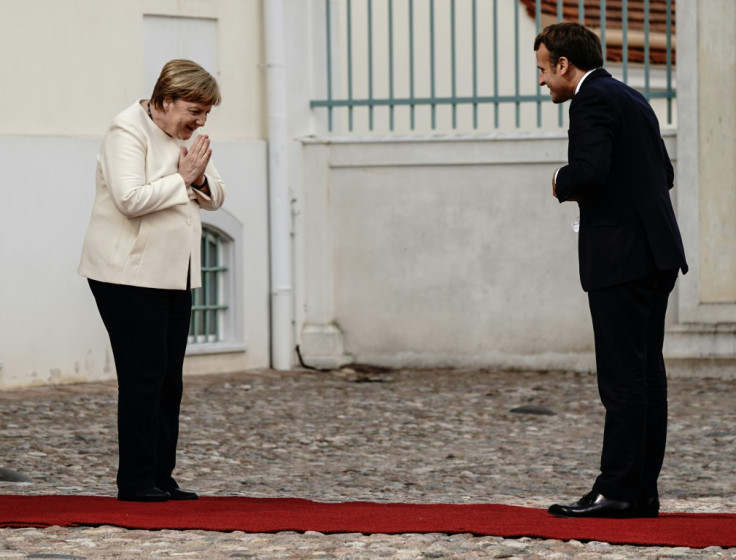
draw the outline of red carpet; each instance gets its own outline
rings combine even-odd
[[[262,533],[282,531],[316,531],[326,533],[467,533],[507,537],[530,537],[588,541],[592,540],[620,544],[676,546],[699,548],[711,546],[736,547],[736,514],[702,514],[666,513],[655,519],[612,520],[594,519],[561,519],[550,516],[545,510],[492,504],[451,505],[441,504],[384,504],[363,502],[321,503],[298,499],[264,499],[237,497],[205,497],[197,501],[144,504],[118,501],[110,497],[72,496],[28,496],[0,495],[0,527],[96,526],[111,525],[132,529],[192,529]]]

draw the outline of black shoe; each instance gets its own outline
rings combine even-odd
[[[566,505],[560,504],[554,504],[548,510],[549,513],[558,517],[570,517],[574,518],[581,517],[614,518],[629,518],[641,516],[640,512],[635,503],[610,499],[596,492],[590,492],[574,503]]]
[[[658,517],[659,513],[660,505],[659,499],[655,497],[656,498],[645,498],[640,501],[638,507],[640,517],[654,518]]]
[[[146,502],[164,502],[170,499],[171,497],[170,493],[155,487],[145,489],[131,492],[118,492],[118,500],[121,501]]]
[[[175,500],[179,501],[186,500],[198,500],[198,495],[194,492],[186,491],[181,489],[177,487],[169,490],[168,492],[170,495],[170,500]]]

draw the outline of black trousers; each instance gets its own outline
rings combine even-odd
[[[156,486],[166,491],[176,486],[172,474],[175,467],[179,425],[180,406],[183,388],[182,369],[190,322],[192,299],[191,290],[173,290],[146,288],[106,283],[88,280],[111,342],[118,377],[118,419],[119,463],[117,485],[120,492],[132,492]]]
[[[668,297],[674,286],[678,271],[667,270],[627,283],[589,291],[588,296],[594,331],[598,385],[600,397],[606,411],[600,474],[596,480],[593,490],[609,498],[627,501],[658,497],[657,481],[663,462],[666,443],[668,406],[667,401],[667,381],[662,352]]]

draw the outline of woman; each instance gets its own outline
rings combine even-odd
[[[219,88],[214,78],[196,63],[186,60],[172,60],[163,67],[150,99],[139,100],[116,116],[102,142],[96,172],[96,194],[78,273],[87,278],[111,342],[118,378],[118,417],[119,463],[117,482],[119,500],[149,502],[198,499],[197,494],[180,489],[172,476],[175,464],[182,385],[182,369],[191,313],[191,288],[200,287],[200,209],[216,210],[224,203],[225,185],[210,160],[212,151],[208,136],[194,133],[205,124],[211,108],[221,102]]]

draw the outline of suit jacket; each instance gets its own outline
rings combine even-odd
[[[557,172],[556,191],[559,202],[577,198],[580,208],[580,226],[578,244],[581,285],[585,291],[622,283],[644,277],[658,270],[680,269],[686,274],[687,266],[682,241],[669,193],[674,183],[674,171],[661,136],[657,119],[649,103],[640,93],[614,78],[606,70],[598,69],[586,77],[570,105],[568,163]]]
[[[186,186],[178,170],[179,153],[182,142],[172,139],[152,121],[137,101],[115,117],[103,140],[98,158],[96,177],[96,195],[83,248],[79,272],[83,276],[103,282],[164,289],[186,289],[187,273],[191,264],[191,288],[201,287],[200,258],[201,236],[200,208],[216,210],[224,203],[225,187],[211,160],[205,170],[210,196]]]

